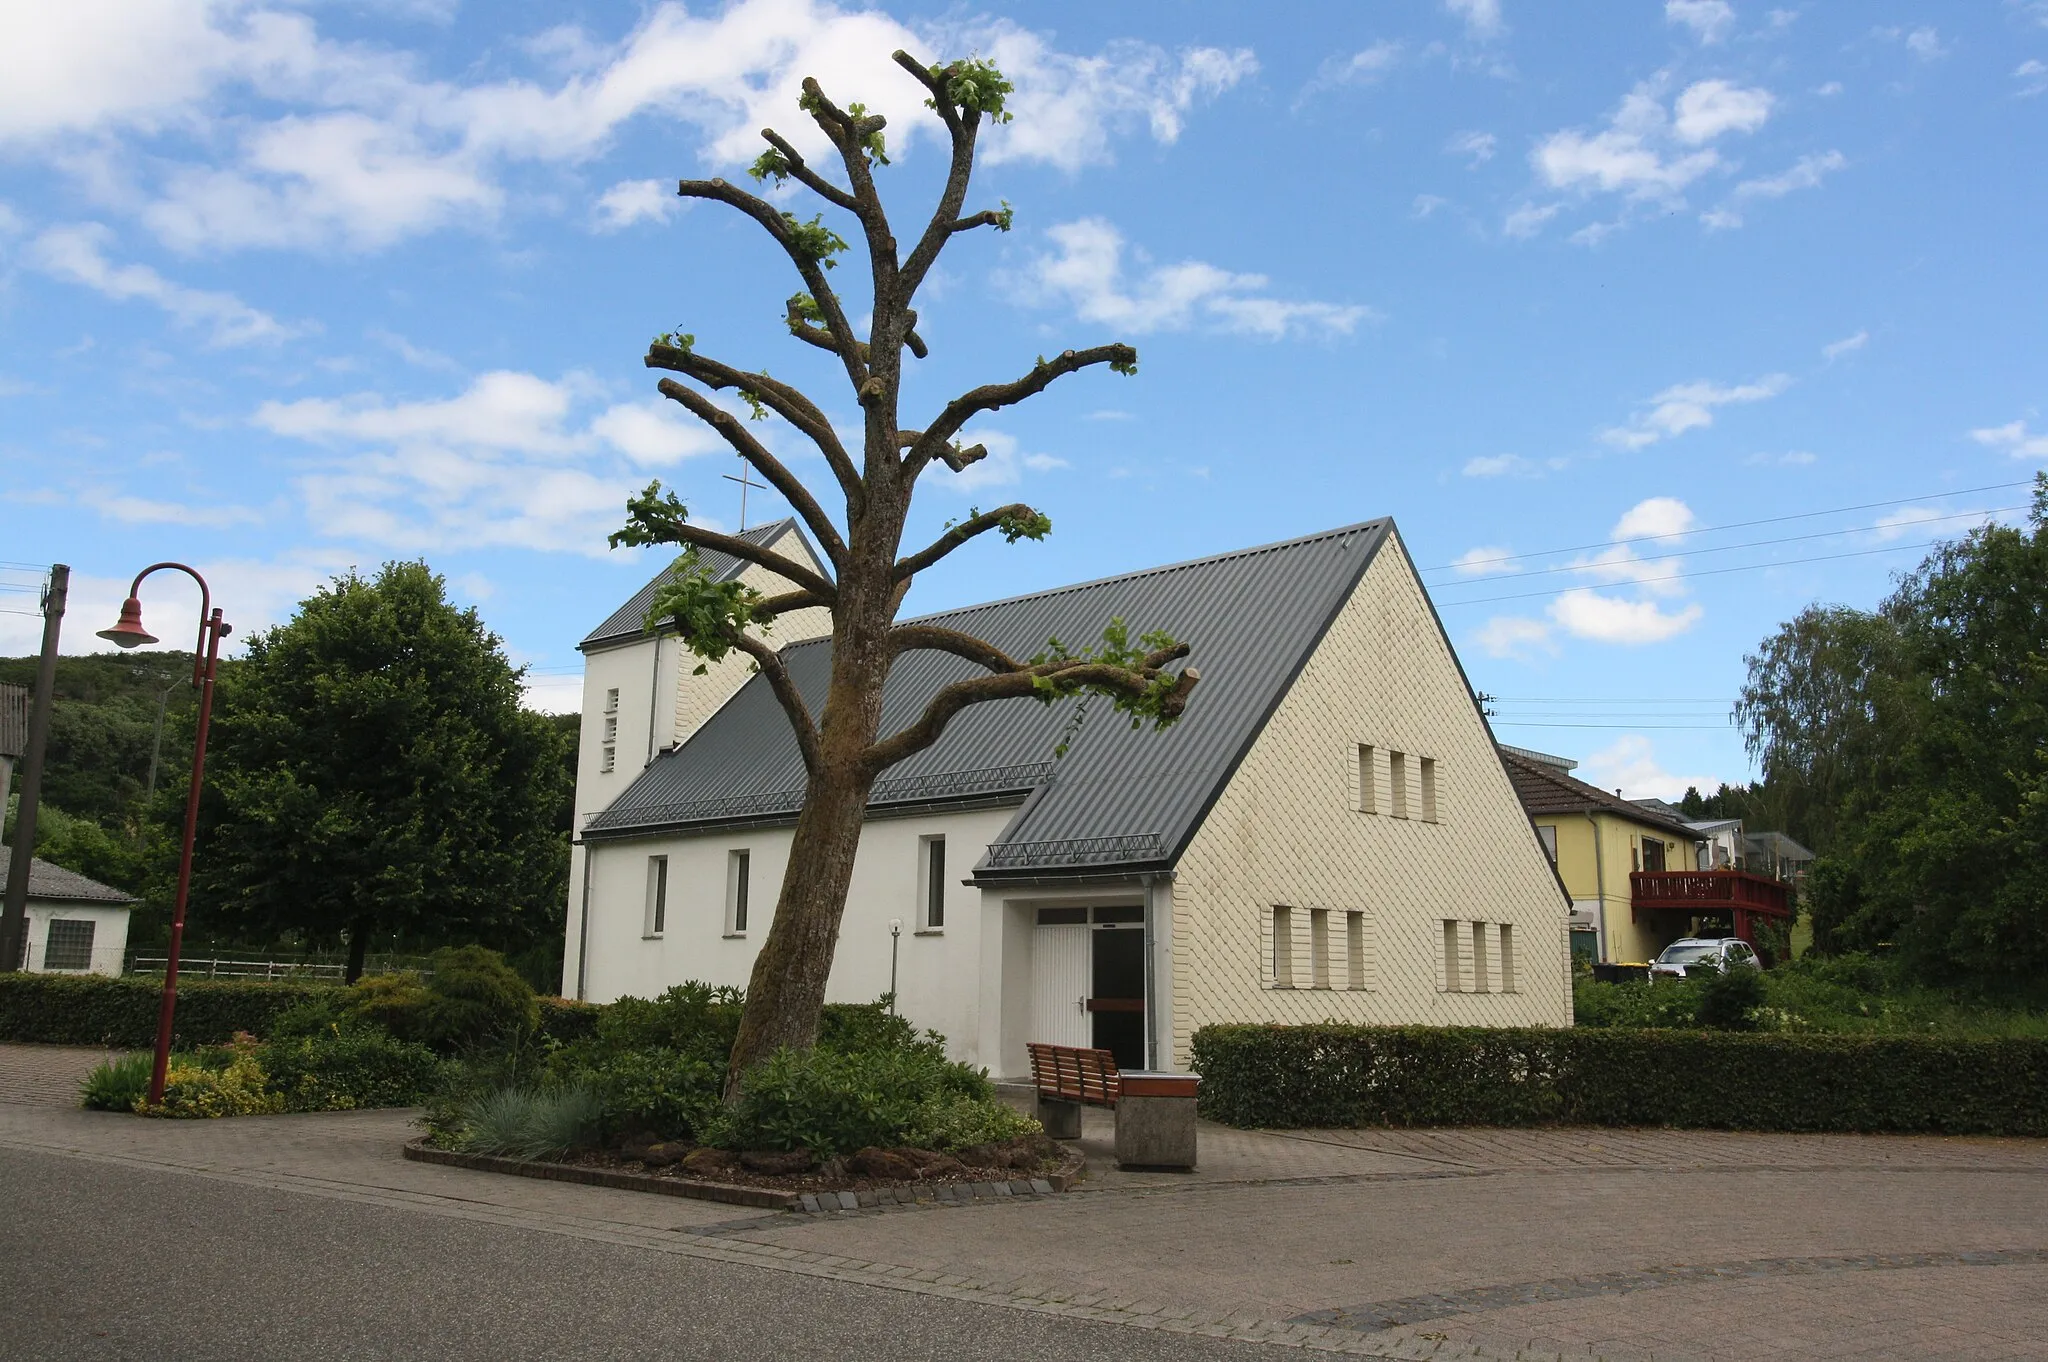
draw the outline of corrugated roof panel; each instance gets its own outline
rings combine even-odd
[[[1111,617],[1122,617],[1135,633],[1162,629],[1191,644],[1190,663],[1203,673],[1181,721],[1163,732],[1137,731],[1103,699],[1089,699],[1084,726],[1033,801],[1006,830],[999,847],[1043,849],[1030,855],[996,856],[983,873],[1020,874],[1074,862],[1062,859],[1064,844],[1102,838],[1127,839],[1112,852],[1090,852],[1103,864],[1171,863],[1391,530],[1391,520],[1378,520],[1288,542],[923,617],[924,621],[969,632],[1020,658],[1040,653],[1053,636],[1075,650],[1096,642]],[[683,747],[659,757],[587,830],[591,835],[722,820],[716,813],[678,820],[675,813],[785,790],[792,809],[805,777],[792,734],[766,683],[756,676]],[[1017,699],[972,706],[954,719],[938,742],[884,774],[888,783],[1048,762],[1076,704]],[[881,730],[886,736],[913,722],[939,687],[980,670],[951,654],[921,651],[900,658],[885,691]],[[830,645],[821,639],[783,649],[793,679],[815,710],[828,680]]]

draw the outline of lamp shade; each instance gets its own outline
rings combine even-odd
[[[158,642],[156,637],[147,632],[141,620],[141,604],[139,599],[131,596],[124,601],[119,620],[113,627],[98,632],[97,636],[125,649]]]

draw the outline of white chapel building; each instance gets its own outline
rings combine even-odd
[[[1202,677],[1180,722],[1163,732],[1139,731],[1098,703],[1063,758],[1053,756],[1071,707],[1021,699],[969,707],[933,746],[886,772],[874,788],[829,986],[833,1000],[870,1001],[889,989],[893,959],[900,1011],[947,1036],[950,1052],[1003,1078],[1028,1072],[1027,1041],[1110,1048],[1123,1068],[1186,1068],[1194,1031],[1221,1022],[1569,1025],[1568,900],[1505,771],[1485,719],[1391,519],[930,616],[1026,657],[1051,639],[1095,639],[1112,616],[1189,641]],[[687,979],[744,987],[779,893],[805,775],[792,733],[766,684],[739,653],[700,675],[672,631],[646,632],[642,617],[664,574],[582,640],[586,673],[563,993],[596,1001],[656,994]],[[882,733],[911,722],[937,688],[973,670],[951,654],[905,653],[887,682]],[[779,620],[771,634],[803,694],[821,699],[829,670],[829,617],[818,609]],[[793,520],[750,528],[746,538],[827,571]],[[708,569],[772,592],[781,581],[760,566],[705,553]]]

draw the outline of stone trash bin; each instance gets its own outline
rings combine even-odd
[[[1192,1171],[1197,1163],[1197,1098],[1201,1075],[1143,1071],[1120,1072],[1115,1124],[1115,1155],[1120,1168]]]

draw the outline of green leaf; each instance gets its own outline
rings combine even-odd
[[[784,211],[780,215],[799,254],[809,260],[820,263],[827,268],[834,268],[836,263],[831,257],[848,249],[848,242],[822,223],[822,214],[815,215],[809,222],[800,221],[794,214]]]
[[[991,61],[975,57],[929,68],[930,75],[941,84],[946,97],[953,106],[973,116],[987,116],[992,123],[1008,123],[1013,117],[1005,108],[1006,97],[1016,88]],[[927,107],[936,107],[935,100],[926,100]]]

